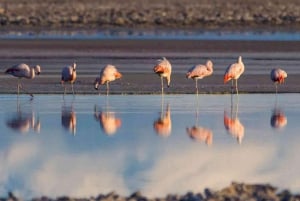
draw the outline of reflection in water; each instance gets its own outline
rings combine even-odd
[[[286,126],[287,122],[287,118],[282,110],[278,108],[275,108],[273,111],[270,122],[272,127],[276,129],[284,128]]]
[[[242,123],[240,121],[238,117],[238,101],[235,105],[235,108],[233,108],[232,94],[231,97],[231,111],[230,116],[228,115],[226,111],[224,111],[224,124],[225,128],[232,136],[236,138],[239,143],[240,145],[244,136],[244,127]]]
[[[24,112],[21,105],[18,99],[17,104],[17,112],[12,115],[11,117],[6,120],[6,126],[18,132],[23,133],[27,133],[30,129],[31,127],[35,132],[39,133],[41,125],[38,117],[36,121],[35,114],[32,109],[32,107],[30,111],[26,111]]]
[[[64,102],[62,107],[61,122],[63,127],[67,130],[73,135],[77,134],[76,133],[76,114],[73,107],[73,101],[70,106],[66,106],[65,101]]]
[[[105,134],[110,135],[111,135],[115,134],[120,127],[121,127],[122,121],[121,119],[116,117],[115,112],[111,111],[110,110],[107,102],[106,105],[106,106],[104,111],[101,111],[99,112],[96,105],[95,104],[94,113],[95,120],[100,122],[100,125]]]
[[[153,125],[155,132],[159,135],[164,137],[168,137],[171,133],[172,126],[171,115],[170,106],[168,103],[167,106],[165,113],[164,112],[164,97],[162,96],[161,104],[161,108],[160,117],[156,120],[154,121]]]
[[[198,95],[197,98],[197,103],[196,116],[196,120],[195,125],[189,128],[188,126],[186,129],[186,131],[188,135],[189,135],[191,139],[201,142],[205,142],[207,145],[211,145],[213,141],[213,133],[210,129],[198,126],[199,116],[199,109],[198,109],[199,104]]]
[[[284,113],[282,109],[280,109],[279,105],[278,107],[277,93],[276,96],[275,105],[274,107],[271,118],[270,123],[273,128],[277,129],[284,128],[287,124],[287,118]]]

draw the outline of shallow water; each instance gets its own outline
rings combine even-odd
[[[157,39],[162,40],[239,40],[262,41],[300,41],[300,34],[299,30],[286,29],[284,30],[275,29],[241,30],[226,30],[222,29],[218,30],[188,29],[144,29],[140,30],[136,29],[119,29],[88,30],[27,30],[20,30],[0,31],[0,39],[65,39],[63,40],[76,39],[82,40],[91,39],[101,40],[114,39],[130,39],[134,40],[138,39],[149,40]]]
[[[63,195],[82,197],[96,196],[100,193],[115,191],[123,196],[139,190],[146,196],[164,196],[169,193],[184,193],[188,191],[201,192],[207,187],[217,189],[227,186],[232,181],[256,183],[270,183],[281,188],[287,188],[295,192],[299,191],[300,185],[298,177],[300,165],[299,150],[299,117],[300,94],[242,94],[238,97],[229,95],[200,95],[197,99],[196,95],[168,95],[164,97],[152,95],[126,96],[118,95],[108,96],[88,95],[84,96],[38,95],[32,100],[27,96],[1,95],[0,124],[1,133],[0,138],[0,195],[6,195],[8,191],[12,191],[17,195],[28,198],[44,195],[52,197]]]

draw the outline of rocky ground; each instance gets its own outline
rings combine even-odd
[[[189,192],[184,195],[166,195],[166,197],[154,198],[148,198],[144,196],[139,192],[134,193],[129,196],[123,196],[113,192],[106,194],[101,194],[97,197],[83,198],[76,198],[65,196],[56,198],[44,197],[37,198],[33,198],[32,201],[296,201],[300,200],[300,195],[294,195],[287,190],[278,191],[278,189],[268,184],[262,185],[256,184],[256,185],[240,183],[233,183],[221,190],[216,191],[209,189],[205,189],[203,193],[197,193]],[[10,192],[7,198],[0,198],[0,200],[7,200],[18,201],[23,199],[16,197]]]
[[[0,0],[0,27],[48,27],[52,28],[65,27],[74,27],[99,28],[107,26],[120,27],[167,27],[214,28],[223,27],[221,28],[268,26],[300,28],[300,8],[298,0],[242,0],[244,1],[236,0],[134,0],[112,0],[108,1],[104,0],[35,0]]]

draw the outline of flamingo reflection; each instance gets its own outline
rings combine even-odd
[[[287,124],[287,117],[286,117],[284,112],[278,105],[277,94],[276,96],[275,105],[272,113],[270,121],[271,127],[276,128],[274,129],[279,129],[284,128]]]
[[[63,127],[67,130],[73,135],[77,134],[76,133],[76,123],[77,123],[76,119],[76,115],[75,111],[73,107],[73,103],[72,102],[70,106],[66,106],[65,101],[62,107],[61,122]]]
[[[104,111],[98,111],[97,107],[95,104],[94,113],[95,120],[100,122],[101,129],[103,130],[106,135],[114,135],[121,126],[122,122],[122,120],[121,119],[116,117],[115,112],[111,111],[110,110],[108,104],[109,103],[106,103],[106,107]]]
[[[167,104],[167,107],[164,113],[164,109],[163,107],[164,103],[164,98],[162,95],[161,108],[160,117],[156,120],[154,121],[153,125],[155,132],[159,135],[163,137],[168,137],[171,133],[172,126],[171,115],[170,106],[171,105]]]
[[[225,128],[233,137],[237,139],[238,143],[241,144],[244,136],[244,130],[245,130],[243,125],[240,121],[238,117],[238,101],[235,105],[235,108],[233,108],[233,104],[231,100],[231,112],[229,116],[225,110],[224,113],[224,124]],[[232,95],[231,96],[232,98]]]
[[[186,129],[186,131],[190,138],[196,141],[203,142],[204,142],[208,145],[211,145],[213,141],[213,133],[210,129],[202,127],[198,125],[199,117],[199,108],[198,97],[197,99],[197,103],[196,116],[196,120],[195,125],[189,128],[188,126]]]
[[[276,129],[280,129],[285,127],[287,124],[287,118],[284,113],[283,110],[279,109],[280,108],[275,108],[273,111],[270,122],[272,127]]]
[[[22,133],[26,133],[30,131],[31,128],[32,130],[33,128],[34,132],[39,133],[40,131],[41,125],[40,121],[38,117],[36,119],[36,116],[32,109],[31,110],[30,112],[26,111],[24,112],[18,100],[17,105],[17,112],[13,114],[10,118],[6,120],[6,125],[13,130]]]

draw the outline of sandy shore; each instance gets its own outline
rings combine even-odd
[[[246,67],[245,74],[239,79],[240,93],[269,93],[274,92],[274,86],[270,80],[269,75],[271,69],[279,66],[287,70],[288,76],[285,84],[279,87],[279,92],[290,93],[299,92],[298,81],[300,59],[298,55],[300,51],[300,42],[262,41],[177,41],[169,40],[165,41],[159,40],[0,40],[0,59],[1,73],[7,68],[17,63],[27,63],[31,65],[39,64],[42,68],[42,74],[33,80],[22,80],[26,89],[34,93],[62,93],[63,89],[59,83],[61,68],[76,61],[78,66],[78,78],[75,84],[76,93],[83,94],[98,94],[93,88],[93,83],[101,68],[108,63],[116,65],[123,74],[123,78],[111,84],[111,94],[151,94],[160,92],[160,81],[158,76],[153,73],[152,69],[157,59],[164,56],[169,59],[173,67],[171,87],[165,90],[166,93],[195,93],[194,82],[185,78],[185,71],[194,64],[203,63],[208,59],[212,59],[214,66],[214,74],[210,77],[204,79],[199,82],[201,88],[199,93],[229,93],[231,84],[224,85],[222,78],[226,67],[231,63],[235,62],[238,56],[242,55]],[[17,79],[3,73],[0,77],[1,93],[15,93]],[[99,92],[103,93],[105,89],[104,85]]]

